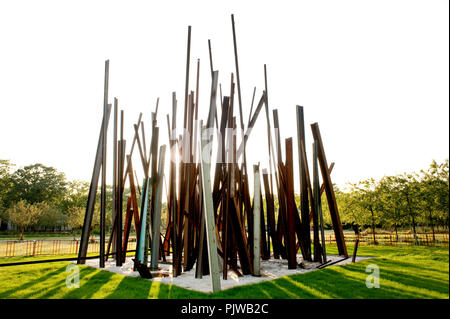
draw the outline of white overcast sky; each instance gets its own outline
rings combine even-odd
[[[210,80],[207,39],[212,41],[214,68],[218,70],[225,96],[229,94],[230,73],[235,71],[230,14],[235,13],[244,115],[248,119],[253,87],[257,86],[257,100],[264,88],[263,65],[267,63],[270,108],[279,108],[282,138],[294,137],[294,153],[297,158],[295,110],[296,104],[304,106],[308,151],[311,155],[311,123],[319,122],[328,162],[337,162],[331,179],[340,186],[369,177],[379,178],[386,174],[394,174],[426,168],[433,158],[441,162],[449,156],[449,0],[405,1],[98,1],[0,1],[0,159],[8,159],[19,166],[40,162],[65,172],[68,178],[90,181],[102,114],[104,60],[110,59],[110,102],[116,96],[125,111],[126,138],[130,144],[138,113],[142,111],[148,129],[156,98],[160,97],[159,121],[162,143],[167,143],[166,115],[171,109],[171,92],[176,90],[181,111],[184,100],[187,27],[192,25],[191,76],[190,88],[194,90],[196,60],[201,58],[200,117],[206,119],[209,102]],[[248,163],[253,164],[259,161],[267,168],[267,145],[264,113],[262,113],[248,143]],[[179,110],[178,125],[182,125],[182,114]]]

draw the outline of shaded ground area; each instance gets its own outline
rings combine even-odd
[[[310,272],[319,270],[315,268],[321,264],[317,262],[302,261],[302,255],[297,253],[297,263],[301,262],[302,266],[295,269],[288,269],[288,260],[278,259],[261,260],[261,276],[257,277],[250,275],[246,275],[238,274],[231,270],[227,271],[227,280],[223,280],[222,273],[220,274],[221,288],[223,290],[239,286],[259,283],[264,281],[273,280],[285,276]],[[148,280],[166,284],[171,284],[188,289],[204,292],[212,292],[211,276],[206,275],[201,278],[195,278],[195,265],[191,270],[184,272],[179,276],[175,277],[172,276],[172,263],[171,265],[172,256],[166,257],[169,262],[165,263],[159,263],[158,271],[151,271],[153,278]],[[135,258],[130,256],[123,265],[119,267],[113,259],[109,259],[105,264],[104,270],[123,275],[134,277],[140,277],[138,271],[133,271],[134,265],[132,259]],[[351,258],[344,259],[342,256],[332,255],[328,255],[327,260],[331,263],[336,262],[336,265],[343,265],[351,262]],[[86,261],[86,265],[99,269],[99,259],[91,259]],[[361,256],[356,258],[356,262],[370,258]]]
[[[218,293],[208,294],[148,280],[124,276],[86,266],[80,266],[80,288],[66,288],[66,268],[69,263],[65,262],[7,267],[0,267],[0,298],[243,298],[247,299],[256,298],[444,298],[449,299],[449,248],[427,247],[359,247],[358,255],[376,256],[380,257],[342,266],[331,266],[323,270],[288,276],[256,284],[235,287]],[[376,264],[380,270],[380,288],[367,289],[365,282],[367,275],[366,266],[370,264]],[[327,250],[330,254],[337,253],[336,247],[328,246]],[[9,263],[30,258],[10,258]]]

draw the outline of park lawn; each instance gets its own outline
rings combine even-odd
[[[138,278],[133,278],[85,266],[80,266],[80,289],[68,289],[65,284],[67,262],[4,267],[0,267],[0,298],[114,298],[118,299],[125,298],[240,298],[248,299],[255,298],[362,298],[372,299],[401,298],[449,298],[449,247],[373,246],[360,246],[357,255],[374,256],[378,257],[353,264],[342,266],[331,266],[324,269],[304,274],[293,275],[257,284],[237,287],[217,293],[207,294]],[[368,264],[376,264],[380,270],[380,288],[367,289],[365,282],[368,274],[365,270]],[[30,260],[30,258],[2,258],[0,263]],[[331,254],[336,253],[336,247],[329,245],[326,251]],[[57,258],[55,255],[48,258]]]

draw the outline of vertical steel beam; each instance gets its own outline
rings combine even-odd
[[[185,91],[185,99],[184,104],[185,110],[187,109],[188,100],[189,82],[190,61],[190,57],[191,37],[191,26],[188,26],[188,32],[187,47],[187,51],[186,70]],[[186,128],[187,118],[187,112],[185,111],[184,118],[184,128]]]
[[[260,247],[261,241],[261,202],[260,200],[261,196],[260,194],[261,190],[260,179],[259,166],[255,164],[253,168],[254,172],[254,182],[253,205],[253,276],[260,276],[260,264],[261,258],[260,254],[261,246]]]
[[[221,290],[220,278],[218,261],[217,246],[217,240],[215,230],[215,226],[212,195],[211,188],[211,179],[210,174],[211,156],[210,147],[208,147],[208,139],[205,127],[201,127],[201,139],[199,152],[201,157],[202,183],[202,188],[205,211],[205,217],[207,236],[209,265],[212,287],[213,293]]]
[[[116,215],[117,211],[116,201],[117,191],[117,135],[118,113],[118,100],[116,97],[114,100],[114,117],[113,140],[113,179],[112,202],[112,218],[113,224],[115,224]],[[110,239],[110,243],[112,243],[112,253],[116,253],[116,234],[113,229],[113,234]],[[108,257],[106,255],[106,260]],[[114,225],[113,227],[114,230]]]
[[[320,181],[319,183],[318,160],[318,144],[316,139],[313,144],[313,177],[314,183],[314,204],[316,212],[319,218],[319,226],[321,235],[321,239],[322,243],[321,250],[323,259],[322,262],[325,263],[327,262],[325,237],[323,220],[323,216],[321,206],[321,193],[319,189]]]
[[[297,105],[296,109],[297,123],[297,142],[299,158],[300,186],[300,200],[301,204],[300,206],[302,226],[303,226],[302,232],[303,232],[305,252],[304,253],[307,259],[307,260],[311,261],[311,247],[310,228],[309,209],[308,192],[306,176],[307,172],[306,172],[302,163],[305,159],[302,158],[301,143],[305,144],[304,112],[302,106]]]
[[[153,223],[152,224],[152,238],[151,263],[151,269],[155,270],[158,268],[158,264],[160,243],[161,212],[162,190],[164,174],[164,167],[165,159],[166,145],[162,145],[160,148],[159,155],[157,182],[155,195]]]

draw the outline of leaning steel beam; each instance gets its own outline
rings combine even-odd
[[[131,207],[132,206],[132,202],[131,197],[128,197],[127,200],[126,214],[124,227],[124,231],[122,244],[121,261],[123,264],[126,260],[126,257],[128,244],[129,236],[131,228],[131,224],[133,211]]]
[[[320,195],[322,195],[325,190],[325,185],[323,182],[322,185],[320,187]],[[335,163],[333,162],[332,162],[329,167],[328,170],[331,175],[331,173],[334,167]],[[313,214],[311,210],[310,212],[310,220],[312,220],[313,216]],[[314,148],[314,145],[313,146]]]
[[[265,101],[265,91],[264,91],[261,97],[257,107],[254,113],[246,131],[244,135],[243,141],[241,141],[241,143],[237,151],[237,159],[239,162],[240,157],[244,151],[246,143],[249,137],[253,127],[255,124],[262,107]]]
[[[339,214],[332,182],[328,169],[328,166],[323,145],[319,128],[318,123],[313,123],[311,126],[313,135],[318,144],[318,159],[322,176],[325,186],[325,190],[327,197],[328,204],[331,217],[337,245],[339,254],[348,257],[348,255]]]
[[[158,265],[160,242],[158,239],[160,238],[161,214],[162,189],[164,174],[164,167],[165,159],[166,145],[161,145],[159,153],[158,171],[156,189],[154,207],[155,205],[152,227],[152,237],[151,264],[151,269],[155,271],[158,267]]]
[[[131,161],[131,157],[133,153],[134,147],[137,137],[136,135],[135,135],[131,145],[129,156],[130,155],[129,161],[130,159]],[[128,174],[128,170],[129,162],[127,162],[127,166],[125,170],[125,174],[123,177],[122,187],[123,185],[124,187]],[[140,113],[138,119],[138,124],[137,122],[138,129],[139,129],[141,122],[142,117],[142,113]]]
[[[325,236],[324,229],[323,216],[321,206],[321,193],[319,189],[319,185],[318,160],[317,156],[318,148],[316,141],[313,144],[313,163],[314,197],[314,204],[316,212],[319,217],[319,225],[321,236],[322,245],[321,247],[321,251],[323,259],[323,263],[327,263]]]
[[[144,263],[144,253],[145,249],[147,221],[149,196],[151,186],[151,182],[150,179],[146,179],[145,182],[145,187],[143,187],[144,192],[143,195],[143,208],[141,212],[141,226],[140,233],[137,250],[137,258],[139,262]]]
[[[100,171],[102,163],[102,155],[103,133],[103,128],[104,126],[102,122],[96,155],[94,163],[94,167],[92,176],[90,186],[87,203],[85,216],[83,225],[77,263],[80,264],[84,264],[87,252],[89,238],[93,215],[94,209],[95,201],[99,179]],[[109,120],[111,108],[113,107],[109,103],[107,107],[106,117],[102,118],[104,123],[106,119],[106,127],[107,129]]]
[[[100,216],[100,254],[99,267],[104,269],[105,265],[105,242],[106,220],[106,172],[107,138],[107,128],[106,121],[103,121],[103,129],[104,133],[102,136],[102,173],[101,177],[102,181],[101,186]],[[105,60],[105,65],[104,92],[104,101],[103,116],[106,117],[108,101],[109,75],[109,60]]]
[[[201,139],[199,153],[201,154],[202,188],[205,211],[206,233],[207,236],[209,264],[210,274],[213,293],[221,290],[220,278],[218,261],[217,246],[217,241],[215,231],[215,227],[211,186],[210,168],[211,156],[207,149],[208,147],[208,138],[206,135],[206,127],[201,127]]]
[[[212,129],[214,125],[214,118],[216,115],[216,101],[217,91],[218,75],[219,71],[213,71],[212,83],[211,86],[210,103],[209,112],[207,121],[206,125],[208,130]]]

